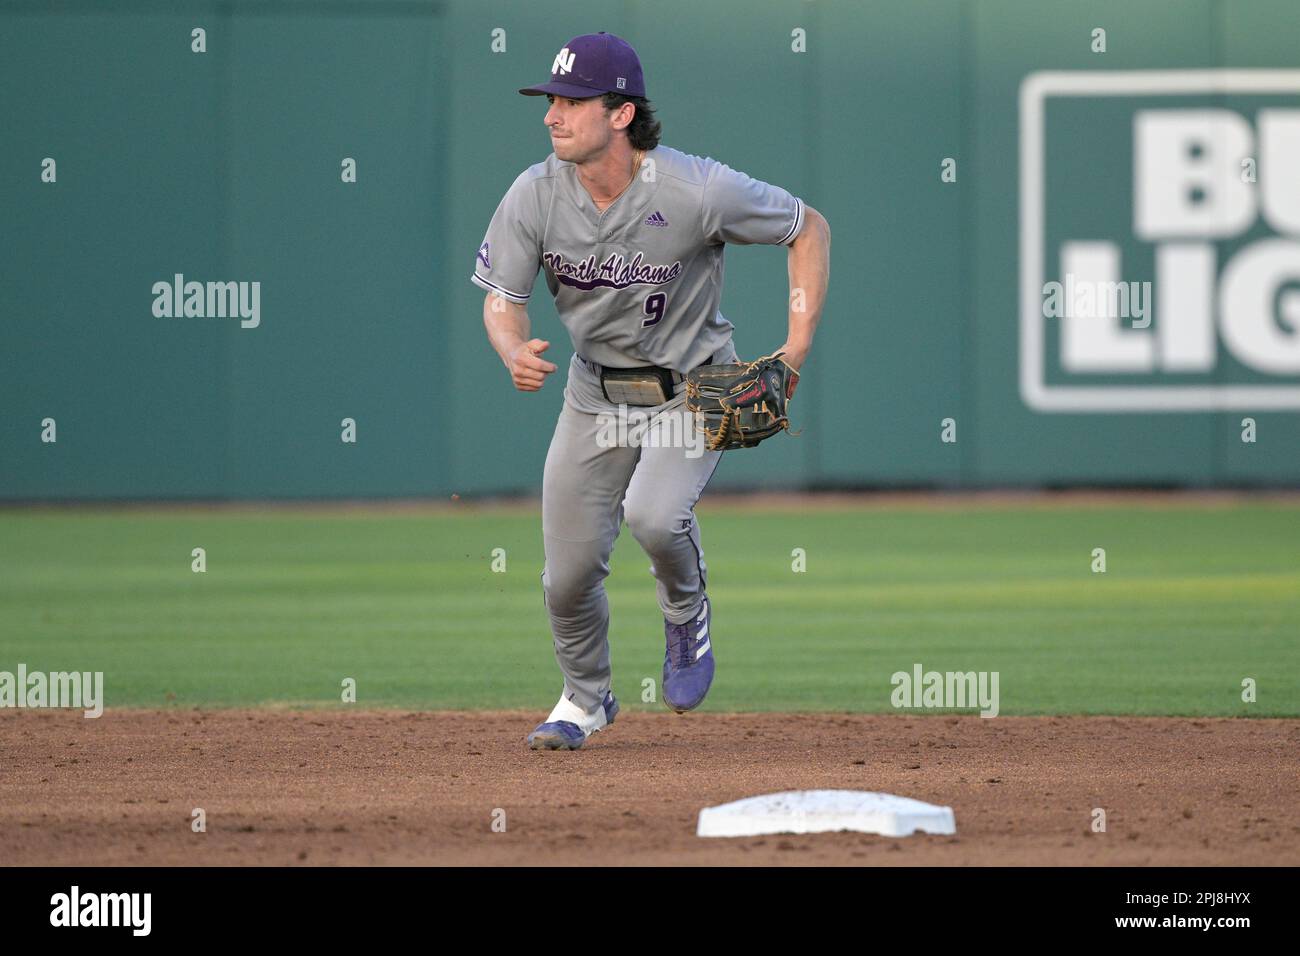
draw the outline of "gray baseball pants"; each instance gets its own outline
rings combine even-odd
[[[685,623],[698,608],[705,586],[706,569],[694,507],[724,454],[673,442],[673,431],[683,426],[680,406],[650,420],[641,444],[609,445],[610,418],[577,410],[565,401],[545,462],[543,489],[543,525],[545,560],[542,582],[558,662],[565,679],[564,695],[589,712],[599,706],[610,686],[609,610],[604,581],[610,570],[608,561],[624,521],[649,558],[662,614],[673,623]]]

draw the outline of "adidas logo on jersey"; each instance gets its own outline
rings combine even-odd
[[[660,212],[656,211],[644,221],[645,225],[660,227],[665,227],[669,224],[665,217]]]

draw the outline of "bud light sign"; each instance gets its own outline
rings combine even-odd
[[[1020,393],[1028,406],[1042,412],[1174,412],[1300,409],[1300,70],[1225,70],[1035,73],[1024,78],[1020,93]]]

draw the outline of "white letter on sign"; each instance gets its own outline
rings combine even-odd
[[[1135,162],[1134,229],[1140,239],[1151,241],[1174,238],[1212,238],[1236,235],[1251,225],[1257,212],[1251,186],[1240,179],[1240,161],[1251,152],[1252,136],[1248,123],[1229,109],[1164,111],[1156,110],[1137,111],[1134,118]]]
[[[1238,359],[1257,370],[1275,374],[1300,374],[1300,295],[1294,289],[1279,291],[1285,284],[1300,283],[1300,242],[1275,238],[1260,240],[1240,251],[1228,264],[1223,274],[1221,288],[1221,330],[1225,343]],[[1290,329],[1289,333],[1282,333],[1282,326]],[[1275,318],[1275,304],[1279,315]]]
[[[1156,271],[1160,293],[1157,304],[1157,327],[1162,369],[1179,372],[1208,372],[1215,368],[1217,344],[1212,313],[1216,259],[1214,245],[1207,243],[1167,243],[1156,246]]]
[[[1300,236],[1300,178],[1297,174],[1297,166],[1300,162],[1300,110],[1264,109],[1258,115],[1260,146],[1260,169],[1263,215],[1276,231]]]
[[[1154,367],[1154,344],[1150,333],[1122,327],[1119,316],[1112,315],[1095,291],[1119,281],[1119,248],[1112,242],[1064,242],[1061,247],[1061,274],[1066,277],[1065,312],[1061,322],[1061,360],[1063,368],[1070,372],[1147,372]]]

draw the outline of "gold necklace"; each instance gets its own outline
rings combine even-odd
[[[639,149],[634,156],[634,161],[632,165],[632,175],[628,182],[619,193],[605,203],[605,209],[611,205],[627,191],[634,182],[644,156],[644,151]]]

